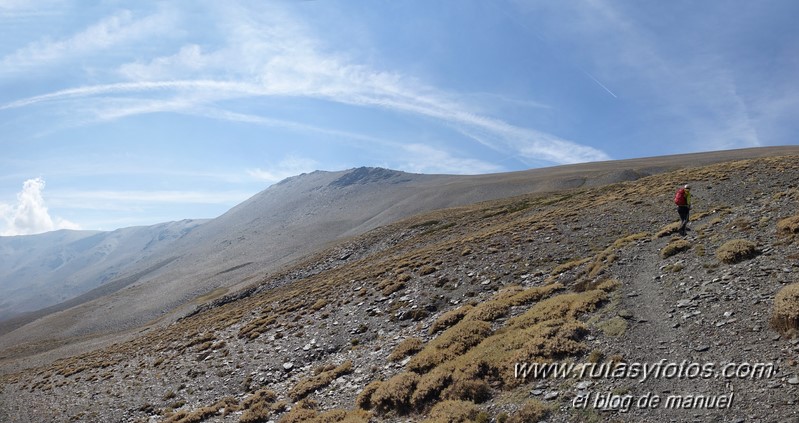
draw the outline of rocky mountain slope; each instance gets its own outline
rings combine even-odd
[[[546,422],[655,421],[783,422],[799,420],[799,344],[791,333],[778,333],[768,325],[775,293],[798,280],[799,266],[797,251],[799,155],[722,163],[661,174],[605,186],[526,195],[428,213],[385,225],[331,246],[259,279],[249,288],[212,299],[181,320],[164,326],[151,326],[115,344],[2,377],[0,416],[1,421],[161,421],[178,422],[419,421]],[[675,233],[676,213],[670,200],[677,185],[692,183],[694,207],[690,231],[684,238]],[[564,377],[522,376],[534,363],[576,364]],[[20,352],[6,348],[4,365]]]
[[[126,268],[148,257],[162,253],[171,243],[197,227],[203,221],[185,220],[149,226],[125,228],[109,232],[63,230],[42,234],[26,236],[0,237],[0,317],[0,321],[21,313],[35,311],[68,300],[113,280]]]
[[[30,357],[45,351],[48,359],[72,354],[81,347],[74,344],[85,342],[84,349],[94,348],[100,337],[112,342],[119,335],[149,324],[165,324],[190,311],[199,303],[239,290],[301,258],[347,238],[422,212],[529,193],[599,186],[681,168],[743,157],[757,157],[796,151],[796,147],[765,148],[581,164],[500,174],[469,176],[411,174],[376,168],[362,168],[336,172],[315,172],[294,177],[272,186],[221,216],[195,228],[144,259],[121,255],[119,261],[100,260],[84,267],[61,266],[45,281],[30,280],[17,275],[10,279],[53,288],[50,282],[67,281],[62,287],[80,293],[76,287],[85,288],[104,281],[100,286],[62,303],[0,323],[0,350],[12,348],[15,356]],[[134,237],[132,245],[119,242],[118,251],[134,251],[141,247],[136,242],[147,239]],[[65,344],[71,345],[69,351],[55,351]]]

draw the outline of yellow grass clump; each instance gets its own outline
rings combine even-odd
[[[428,418],[422,421],[425,423],[462,423],[475,422],[481,410],[473,403],[468,401],[452,400],[446,400],[435,405],[431,410]]]
[[[409,411],[411,398],[414,390],[420,378],[418,374],[411,372],[404,372],[398,374],[379,385],[372,395],[370,401],[378,409],[384,411],[391,410],[395,410],[401,413]]]
[[[527,289],[514,285],[502,289],[489,300],[481,303],[468,312],[464,319],[467,321],[478,321],[491,322],[507,314],[511,307],[525,305],[537,301],[555,291],[562,289],[563,285],[556,283]]]
[[[416,372],[423,373],[431,369],[439,364],[452,359],[462,354],[475,345],[479,343],[491,333],[491,324],[481,321],[469,321],[463,320],[428,343],[422,351],[412,358],[408,365],[409,369]]]
[[[303,398],[317,390],[329,384],[335,379],[345,374],[348,374],[352,372],[352,361],[346,361],[340,365],[331,369],[320,371],[316,376],[299,381],[289,392],[289,396],[293,401],[297,401]]]
[[[507,420],[507,423],[533,423],[541,421],[549,414],[550,410],[546,405],[537,400],[529,400],[514,414]]]
[[[780,220],[777,224],[777,230],[783,233],[790,234],[799,234],[799,214]]]
[[[758,253],[757,249],[755,244],[749,241],[741,239],[735,239],[727,242],[720,247],[716,252],[716,257],[721,261],[728,264],[734,264],[755,257]]]
[[[782,334],[791,337],[799,335],[799,283],[795,283],[786,286],[779,291],[775,297],[772,315],[770,319],[770,323],[773,328]]]
[[[687,250],[691,248],[692,244],[688,241],[683,239],[675,239],[670,242],[662,249],[660,253],[662,258],[667,258]]]
[[[443,314],[433,322],[427,333],[431,335],[448,328],[456,324],[465,317],[468,312],[474,307],[470,304],[466,304],[456,309],[451,310]]]
[[[674,222],[662,228],[655,236],[655,238],[661,238],[677,233],[682,223],[678,222]]]
[[[237,401],[233,398],[228,397],[219,401],[211,406],[203,407],[192,411],[184,410],[178,412],[167,417],[163,422],[172,423],[196,423],[201,422],[211,417],[221,414],[225,415],[230,412],[239,410]]]
[[[423,343],[422,339],[416,338],[409,338],[402,341],[392,352],[388,357],[388,361],[396,362],[401,360],[408,356],[414,354],[422,349]]]

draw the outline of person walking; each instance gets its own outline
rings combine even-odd
[[[689,221],[689,215],[691,207],[691,200],[690,185],[686,184],[675,193],[674,201],[677,206],[677,210],[680,218],[679,234],[684,236],[686,233],[687,225]]]

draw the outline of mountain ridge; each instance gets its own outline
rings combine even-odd
[[[177,257],[164,266],[157,266],[164,258],[155,257],[141,261],[117,275],[120,280],[127,280],[136,275],[144,275],[131,284],[118,283],[121,289],[59,311],[57,316],[39,316],[14,330],[0,336],[0,349],[13,345],[40,345],[32,351],[41,351],[41,344],[54,341],[58,344],[72,338],[131,330],[147,322],[173,319],[192,311],[194,299],[219,296],[245,288],[254,280],[274,272],[289,264],[335,243],[418,213],[528,193],[584,188],[643,177],[651,173],[727,160],[738,157],[754,157],[797,152],[797,147],[778,147],[583,164],[490,175],[421,175],[375,168],[359,168],[335,172],[320,171],[286,179],[264,190],[215,219],[204,223],[170,245],[170,255]],[[105,317],[109,308],[115,309],[115,319],[111,320]],[[342,186],[330,185],[338,180]],[[372,182],[358,185],[359,180]]]
[[[564,422],[618,420],[635,422],[745,420],[757,415],[770,422],[795,420],[796,342],[768,327],[774,293],[796,280],[795,237],[780,223],[797,215],[797,156],[734,161],[680,170],[610,185],[524,195],[416,215],[336,243],[272,273],[257,276],[247,291],[235,291],[219,300],[210,299],[191,316],[140,332],[128,340],[1,378],[0,418],[11,421],[53,419],[153,421],[387,421],[470,421],[503,420]],[[775,373],[768,378],[723,379],[519,378],[513,377],[514,362],[596,363],[656,363],[661,362],[774,363]],[[645,395],[716,396],[728,393],[735,391],[735,403],[729,408],[581,408],[573,406],[576,396],[614,393],[636,399]],[[685,237],[676,234],[673,190],[684,183],[692,184],[695,199],[691,229]],[[743,239],[756,246],[756,253],[732,262],[719,257],[730,241]],[[6,349],[1,354],[5,369],[10,360]],[[256,269],[249,265],[239,269],[257,275]]]

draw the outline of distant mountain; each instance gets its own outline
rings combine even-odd
[[[590,164],[475,177],[416,175],[376,168],[305,174],[278,183],[214,220],[201,225],[108,283],[40,314],[41,318],[0,337],[0,421],[286,421],[552,421],[749,421],[766,406],[769,421],[796,421],[795,321],[791,321],[799,265],[796,261],[799,146]],[[688,231],[681,236],[672,199],[677,186],[691,183],[694,206]],[[523,190],[532,193],[418,214],[389,224],[381,224],[416,209],[510,194]],[[644,377],[628,363],[638,363],[663,376],[669,367],[675,377]],[[659,406],[640,405],[654,397],[663,399]],[[673,166],[683,169],[640,178]],[[607,407],[613,392],[619,403]],[[711,159],[724,163],[696,166]],[[562,378],[542,375],[562,371]],[[606,405],[592,406],[595,397]]]
[[[160,253],[173,242],[188,233],[203,222],[196,220],[185,220],[149,226],[125,228],[110,232],[61,230],[43,234],[24,236],[0,237],[0,320],[20,313],[33,311],[65,301],[111,281],[127,268],[150,256]]]
[[[157,321],[166,323],[194,309],[195,305],[251,285],[291,263],[350,237],[422,212],[531,193],[597,186],[636,179],[655,173],[737,159],[798,153],[798,147],[776,147],[581,164],[498,174],[467,176],[414,174],[378,168],[360,168],[334,172],[318,171],[289,178],[266,189],[217,218],[189,228],[175,224],[167,238],[171,242],[153,244],[157,249],[147,250],[150,241],[158,238],[153,232],[131,233],[129,246],[121,237],[127,230],[118,231],[119,239],[107,234],[95,234],[69,240],[73,245],[59,254],[49,253],[50,261],[43,258],[25,265],[16,257],[13,266],[3,265],[3,274],[47,276],[34,284],[51,298],[64,298],[64,292],[55,293],[50,284],[57,280],[68,281],[70,287],[95,288],[70,300],[32,314],[19,316],[10,323],[0,322],[0,348],[29,345],[38,349],[42,341],[75,339],[98,334],[113,334]],[[77,254],[80,245],[94,261],[82,267]],[[108,249],[107,245],[115,245],[119,255],[98,260]],[[22,285],[15,281],[15,293]]]

